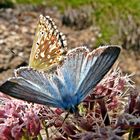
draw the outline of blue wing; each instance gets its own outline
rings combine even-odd
[[[101,47],[95,51],[92,52],[88,54],[86,59],[84,60],[87,62],[83,63],[83,65],[81,71],[81,72],[85,73],[82,71],[85,69],[87,70],[86,74],[82,80],[80,81],[77,89],[75,93],[75,97],[76,95],[79,101],[77,102],[83,101],[86,96],[89,95],[90,91],[95,87],[110,69],[118,57],[118,56],[120,52],[120,48],[117,46],[104,46],[106,47]],[[90,65],[87,64],[91,63],[90,64]]]
[[[83,101],[86,96],[89,95],[90,91],[97,85],[104,76],[110,69],[116,60],[120,52],[120,47],[116,46],[102,46],[104,47],[99,47],[99,48],[91,52],[89,52],[86,48],[82,47],[77,48],[68,53],[67,58],[64,63],[60,68],[59,70],[64,80],[66,90],[65,94],[61,94],[63,100],[64,98],[65,100],[64,96],[68,97],[71,104],[77,105],[82,101]],[[65,102],[64,99],[63,102]]]
[[[92,52],[89,52],[87,48],[83,47],[80,47],[72,50],[67,54],[66,59],[63,64],[59,67],[57,69],[54,74],[44,74],[40,72],[34,70],[30,68],[21,68],[16,71],[16,77],[11,79],[7,81],[2,85],[0,87],[0,91],[1,91],[11,96],[25,100],[55,107],[59,107],[66,110],[71,108],[77,105],[90,93],[91,89],[93,89],[109,70],[116,60],[120,52],[120,48],[116,46],[112,47],[113,46],[104,46],[106,47],[101,47],[97,49]]]
[[[61,97],[62,96],[58,96],[57,91],[57,87],[52,83],[51,78],[49,79],[47,75],[41,72],[36,71],[30,68],[29,68],[23,67],[25,68],[20,68],[16,70],[16,77],[12,78],[11,78],[5,82],[5,83],[0,86],[0,91],[6,94],[16,98],[31,102],[47,105],[55,107],[62,107],[60,106],[59,105],[59,101]],[[57,93],[57,97],[56,95]]]
[[[59,106],[56,101],[57,100],[55,100],[49,96],[44,93],[39,91],[38,87],[36,87],[36,86],[32,84],[34,83],[29,82],[24,79],[20,77],[21,78],[12,78],[7,81],[0,87],[0,91],[1,91],[6,94],[16,98],[31,102],[47,105],[55,107],[59,107]],[[46,99],[47,97],[47,101]]]

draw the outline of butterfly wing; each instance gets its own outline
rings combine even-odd
[[[84,60],[86,57],[86,56],[89,52],[89,50],[85,47],[79,47],[74,49],[70,51],[69,51],[63,64],[57,71],[57,72],[59,76],[62,75],[61,77],[63,77],[65,85],[69,92],[67,93],[70,94],[74,93],[77,88],[78,84],[79,84],[79,80],[82,79],[82,78],[85,74],[85,72],[81,73],[82,63],[83,65]]]
[[[29,66],[41,71],[46,71],[52,67],[56,66],[59,63],[63,60],[63,55],[66,51],[67,41],[66,43],[65,35],[64,35],[58,31],[56,26],[55,24],[49,16],[44,17],[43,15],[40,15],[40,18],[37,26],[36,33],[32,48],[29,61]]]
[[[58,89],[57,88],[53,82],[53,76],[54,78],[56,74],[54,72],[53,75],[49,73],[49,74],[42,72],[36,71],[38,70],[33,70],[32,68],[28,67],[22,67],[20,68],[15,71],[15,75],[17,78],[21,77],[26,80],[30,82],[34,83],[34,85],[35,85],[40,89],[37,89],[41,92],[45,92],[48,95],[52,97],[52,98],[59,99],[58,93]]]
[[[91,52],[85,47],[79,47],[69,51],[63,64],[57,71],[59,77],[63,77],[65,85],[71,94],[72,94],[73,92],[74,96],[79,89],[83,90],[84,89],[80,86],[83,85],[87,86],[88,83],[89,85],[90,80],[93,81],[95,80],[95,84],[97,83],[95,78],[96,78],[100,81],[103,77],[109,70],[116,60],[120,52],[120,48],[118,46],[114,47],[110,46],[103,46],[105,47],[100,47],[97,49]],[[93,80],[90,79],[94,78],[93,79]]]
[[[76,95],[79,101],[77,102],[79,102],[83,101],[86,96],[90,94],[89,93],[100,81],[110,69],[118,57],[118,56],[120,53],[120,47],[116,46],[106,46],[104,47],[100,47],[94,51],[88,54],[86,57],[85,61],[83,63],[81,70],[81,74],[84,73],[86,73],[85,74],[81,80],[79,78],[79,84],[75,93],[75,97]],[[88,72],[83,72],[86,70]]]
[[[55,87],[54,83],[53,83],[51,78],[45,74],[32,69],[33,68],[29,68],[23,67],[25,68],[21,68],[16,71],[16,77],[12,78],[11,78],[5,82],[5,83],[0,86],[0,91],[6,94],[16,98],[31,102],[36,103],[47,105],[55,107],[59,107],[59,99],[57,87]]]

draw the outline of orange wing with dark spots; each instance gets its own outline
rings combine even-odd
[[[59,64],[64,59],[64,55],[66,52],[67,41],[66,41],[65,37],[62,33],[57,30],[57,26],[55,24],[49,16],[44,17],[43,15],[40,15],[40,18],[38,23],[35,37],[32,48],[29,62],[29,66],[41,71],[46,71]]]

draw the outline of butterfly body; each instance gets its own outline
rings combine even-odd
[[[63,108],[61,109],[66,110],[72,113],[77,111],[77,106],[79,103],[77,98],[72,96],[71,95],[71,94],[67,95],[64,95],[62,98],[61,103],[61,107],[59,108]]]
[[[77,111],[77,106],[91,93],[93,89],[110,69],[116,60],[120,52],[120,48],[117,46],[104,46],[97,49],[91,52],[85,47],[79,47],[68,52],[64,61],[53,73],[44,73],[34,69],[25,67],[26,68],[20,68],[15,71],[15,77],[8,80],[0,86],[0,91],[11,96],[27,101],[41,104],[49,106],[56,107],[60,108],[64,110],[68,110],[73,113]]]

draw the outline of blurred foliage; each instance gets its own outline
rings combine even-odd
[[[91,18],[95,19],[94,20],[93,24],[97,27],[99,27],[101,35],[100,36],[97,40],[96,46],[98,46],[100,44],[118,44],[122,45],[122,36],[118,36],[120,35],[120,26],[119,28],[120,22],[127,22],[129,16],[132,16],[134,21],[138,26],[139,28],[140,22],[140,18],[139,20],[140,14],[140,1],[138,0],[128,0],[130,1],[122,0],[58,0],[60,1],[54,0],[2,0],[2,2],[0,2],[1,5],[8,5],[8,7],[11,3],[11,7],[14,4],[24,4],[41,5],[53,7],[56,6],[62,13],[70,7],[73,8],[77,8],[77,9],[81,6],[85,5],[89,5],[91,6],[93,11],[91,15]],[[128,32],[128,34],[131,34],[131,32]]]
[[[13,7],[13,5],[20,4],[30,4],[41,5],[46,1],[44,0],[1,0],[0,2],[1,8],[3,4],[4,5],[6,5],[3,7]]]
[[[0,8],[4,8],[13,7],[14,3],[12,0],[1,0],[0,3]]]
[[[67,10],[70,7],[79,9],[78,8],[82,5],[90,5],[92,8],[91,16],[93,20],[93,26],[98,27],[99,27],[101,35],[100,33],[100,35],[96,42],[96,45],[94,46],[97,46],[101,44],[114,44],[125,45],[129,45],[128,47],[126,46],[126,48],[132,48],[132,46],[137,46],[134,48],[136,48],[140,49],[138,41],[136,38],[137,34],[139,34],[138,31],[134,31],[136,28],[131,27],[131,30],[129,29],[128,28],[130,28],[131,24],[129,26],[129,19],[130,15],[132,17],[133,21],[137,26],[139,29],[140,25],[140,18],[139,20],[140,14],[140,1],[138,0],[130,0],[128,1],[122,0],[76,0],[78,1],[72,0],[68,0],[70,1],[65,0],[57,1],[53,0],[47,3],[51,6],[53,5],[57,5],[61,11]],[[124,31],[128,30],[127,34],[128,35],[130,36],[130,39],[128,40],[127,36],[125,37],[124,36]],[[132,30],[133,32],[133,36],[131,38]],[[129,41],[129,40],[135,40],[133,41]],[[87,11],[89,10],[91,9],[87,9]],[[126,24],[124,23],[128,23],[128,24]],[[127,43],[124,42],[129,42]]]
[[[136,23],[139,22],[140,12],[139,14],[140,8],[140,4],[139,0],[131,0],[127,1],[123,0],[105,0],[107,1],[101,0],[94,0],[93,5],[94,11],[95,9],[94,14],[96,17],[96,26],[97,24],[100,28],[102,36],[98,39],[98,43],[103,42],[101,43],[105,44],[109,42],[110,42],[110,44],[114,43],[118,44],[119,43],[117,39],[118,38],[120,39],[122,36],[119,37],[119,26],[120,22],[126,22],[127,19],[128,21],[128,16],[131,14]],[[111,37],[115,35],[115,37],[113,38]],[[125,26],[124,27],[125,29]]]
[[[16,2],[14,3],[21,4],[32,4],[39,5],[44,4],[45,0],[13,0]]]

